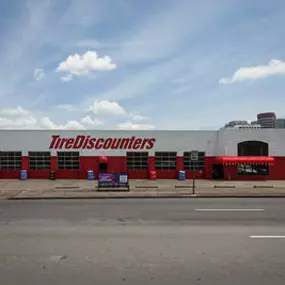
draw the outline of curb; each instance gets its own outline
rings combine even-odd
[[[214,185],[213,188],[223,189],[232,188],[236,188],[236,186],[234,185]]]
[[[57,186],[53,188],[56,190],[61,190],[76,189],[80,189],[80,187],[78,186]]]
[[[252,189],[284,189],[285,192],[285,187],[280,186],[266,185],[257,185],[240,187],[233,185],[214,185],[211,187],[202,187],[195,185],[195,189],[200,190],[226,189],[241,189],[245,190]],[[173,189],[171,190],[178,189],[193,189],[193,185],[174,185],[173,187],[169,187],[149,186],[132,186],[130,187],[130,191],[136,191],[137,189],[144,190],[152,190],[150,189],[161,191],[159,190],[168,189]],[[40,190],[45,191],[59,191],[63,190],[72,192],[73,190],[86,191],[92,191],[97,190],[97,187],[83,188],[81,188],[77,186],[56,186],[58,187],[50,188],[45,188]],[[24,191],[38,191],[41,189],[34,189],[36,190],[30,189],[14,189],[4,190],[0,189],[0,191],[4,192],[17,191],[23,192]],[[100,192],[101,191],[108,191],[111,189],[109,188],[101,188]],[[122,188],[121,191],[126,191],[125,188]],[[120,190],[116,188],[116,192]]]
[[[155,186],[135,186],[134,189],[157,189],[160,187],[153,185]],[[131,190],[131,187],[130,188]]]
[[[63,196],[51,197],[53,196],[47,197],[10,197],[4,200],[79,200],[88,199],[88,200],[119,199],[188,199],[211,198],[224,198],[222,199],[229,198],[264,198],[285,198],[285,195],[264,195],[266,194],[260,195],[206,195],[196,194],[192,195],[176,195],[170,196],[172,195],[142,196],[123,196],[125,195],[119,196],[83,196],[85,197],[79,196]]]

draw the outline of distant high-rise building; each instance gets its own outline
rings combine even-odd
[[[245,125],[249,125],[248,121],[242,120],[244,121],[240,120],[234,120],[236,121],[231,121],[226,124],[225,127],[226,128],[231,128],[236,126]]]
[[[251,130],[256,129],[260,129],[261,127],[261,126],[257,124],[251,125],[253,124],[250,124],[246,125],[236,125],[233,127],[231,128],[240,129],[253,129]]]
[[[257,114],[257,123],[263,128],[275,128],[276,117],[275,113],[271,112],[267,112],[265,113],[261,113]]]
[[[284,129],[285,127],[285,119],[283,118],[278,118],[277,120],[276,118],[275,124],[275,128],[279,128],[280,130],[280,128]]]
[[[248,121],[239,121],[235,120],[237,121],[231,121],[227,123],[224,127],[224,128],[228,128],[243,129],[260,129],[261,127],[260,125],[256,123],[256,124],[249,123]]]

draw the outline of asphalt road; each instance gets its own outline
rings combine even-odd
[[[285,284],[285,199],[217,199],[204,199],[140,199],[104,200],[0,201],[0,283],[12,285],[17,284],[41,285],[106,284],[215,284],[221,285],[250,284],[275,284]]]

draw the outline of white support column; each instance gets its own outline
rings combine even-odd
[[[25,157],[29,156],[29,151],[22,151],[22,156],[26,156]]]
[[[182,150],[178,150],[176,156],[179,157],[183,157],[184,153],[184,151]],[[191,151],[191,150],[190,149],[190,151]]]
[[[51,156],[57,156],[57,151],[55,150],[51,150],[50,153]]]

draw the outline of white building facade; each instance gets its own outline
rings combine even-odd
[[[285,129],[245,129],[225,128],[217,131],[95,131],[61,131],[39,130],[0,130],[0,178],[18,178],[21,170],[28,170],[28,179],[37,178],[47,179],[51,171],[55,172],[57,178],[71,178],[86,179],[88,170],[94,171],[96,177],[99,172],[128,172],[130,179],[149,179],[150,172],[154,172],[157,178],[170,179],[177,178],[178,171],[186,171],[186,177],[191,177],[194,170],[197,178],[212,179],[235,179],[239,180],[256,179],[285,179],[285,146],[283,142],[285,138]],[[192,162],[190,158],[190,152],[195,150],[199,151],[199,158],[197,162]],[[242,168],[246,166],[247,171],[243,174]]]

